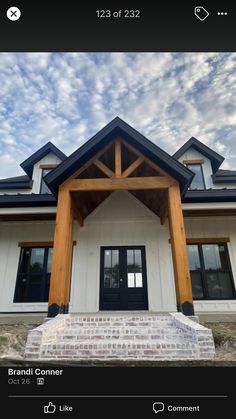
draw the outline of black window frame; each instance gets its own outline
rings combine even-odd
[[[46,168],[46,167],[41,169],[42,171],[41,178],[40,189],[39,193],[42,194],[48,194],[46,195],[52,194],[52,193],[46,184],[44,180],[44,176],[45,176],[49,173],[50,173],[52,169],[50,168]],[[46,188],[47,186],[48,192],[42,192],[42,189],[45,184]],[[47,171],[47,172],[45,175],[44,172]]]
[[[48,280],[48,276],[49,274],[47,271],[48,261],[49,249],[53,249],[53,246],[51,245],[46,246],[42,246],[35,244],[35,246],[22,246],[20,250],[20,254],[19,258],[17,274],[16,278],[14,295],[13,299],[13,303],[24,304],[28,304],[47,303],[49,298],[45,299],[45,294],[48,284],[48,289],[50,289],[50,276]],[[22,272],[21,269],[21,263],[23,256],[23,252],[27,250],[33,251],[31,250],[34,249],[40,249],[38,248],[46,250],[45,251],[44,256],[43,267],[42,278],[40,286],[40,297],[38,301],[29,301],[24,298],[24,300],[19,300],[18,293],[18,287],[20,284],[21,276],[24,275],[29,275],[29,272]],[[25,296],[23,297],[27,297],[27,291],[29,287],[29,284],[26,284]]]
[[[203,189],[201,188],[193,188],[192,186],[192,182],[194,181],[194,177],[191,183],[190,184],[188,189],[191,190],[201,190],[206,189],[206,186],[204,174],[203,170],[202,163],[186,163],[186,167],[191,170],[193,169],[190,169],[194,166],[200,166],[200,170],[203,184]]]
[[[194,243],[187,243],[187,247],[189,245],[194,245],[198,247],[198,252],[200,263],[201,270],[190,270],[190,278],[191,276],[191,272],[200,272],[201,276],[202,288],[204,297],[202,298],[197,298],[193,296],[193,300],[198,301],[214,301],[235,300],[236,298],[236,292],[234,280],[232,270],[230,258],[227,243],[225,242],[216,242],[218,243],[211,241],[213,242],[208,243],[204,242]],[[207,273],[209,272],[216,273],[220,272],[224,272],[229,274],[231,284],[232,288],[233,297],[229,298],[215,298],[209,296],[209,292],[207,282]],[[205,245],[213,245],[224,246],[226,256],[228,265],[229,266],[229,270],[213,270],[205,269],[205,264],[204,259],[203,250],[202,246]]]

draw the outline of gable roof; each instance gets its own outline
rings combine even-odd
[[[49,141],[42,147],[24,161],[20,165],[30,178],[32,178],[33,166],[44,157],[51,152],[54,154],[63,161],[64,160],[68,157],[53,144]]]
[[[188,187],[194,175],[192,172],[174,158],[145,137],[117,116],[107,125],[65,160],[51,172],[45,176],[44,180],[55,195],[57,193],[59,185],[62,183],[90,159],[99,151],[106,146],[109,142],[115,138],[120,137],[124,139],[143,154],[178,181],[180,185],[181,192],[184,193]]]
[[[224,160],[224,157],[220,155],[204,144],[192,136],[177,152],[173,154],[174,159],[179,159],[188,149],[193,148],[198,151],[210,160],[213,172],[214,173],[216,172]]]
[[[22,175],[24,176],[20,176],[2,179],[0,181],[0,189],[30,189],[32,186],[32,181],[28,175]]]

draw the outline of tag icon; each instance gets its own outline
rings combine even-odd
[[[202,6],[197,6],[196,8],[195,6],[194,12],[195,16],[202,21],[203,21],[209,16],[209,12]]]

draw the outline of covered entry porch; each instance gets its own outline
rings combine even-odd
[[[188,264],[183,216],[181,206],[181,192],[182,184],[173,173],[168,173],[168,164],[165,165],[165,170],[148,156],[142,151],[129,142],[124,136],[116,136],[108,141],[99,151],[90,152],[89,158],[81,164],[65,179],[58,184],[58,201],[54,241],[54,246],[48,308],[48,316],[53,317],[59,313],[67,313],[70,301],[74,219],[78,221],[80,227],[78,234],[83,231],[85,220],[92,213],[112,194],[116,191],[127,191],[160,218],[158,222],[162,225],[168,225],[172,255],[177,309],[187,315],[194,315],[191,284]],[[100,310],[137,310],[136,306],[128,303],[129,293],[132,301],[142,301],[141,309],[148,310],[148,299],[146,275],[148,271],[146,265],[145,250],[140,241],[139,246],[133,247],[128,242],[121,248],[120,244],[105,247],[101,245],[101,256],[99,261],[101,270],[100,295]],[[117,286],[111,292],[105,285],[104,274],[106,251],[111,253],[114,249],[119,259],[119,266],[118,273],[112,277],[117,278]],[[130,258],[133,253],[133,265],[140,265],[135,260],[135,255],[141,263],[141,269],[134,266],[134,272],[127,272],[127,254]],[[114,290],[120,306],[111,305],[106,295],[113,293],[114,300]],[[78,238],[78,242],[84,238],[82,233]],[[132,282],[136,284],[138,280],[138,286],[132,286]],[[79,271],[77,281],[80,281]],[[123,276],[126,270],[127,276]]]

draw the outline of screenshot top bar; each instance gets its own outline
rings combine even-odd
[[[219,7],[216,2],[209,3],[205,1],[157,2],[147,1],[141,5],[137,2],[107,2],[99,1],[86,4],[69,0],[65,3],[53,1],[47,2],[34,2],[26,3],[20,1],[2,1],[0,7],[0,51],[92,51],[96,52],[125,51],[139,51],[143,52],[156,51],[181,51],[186,52],[235,51],[235,30],[236,8],[228,1],[221,2]]]

